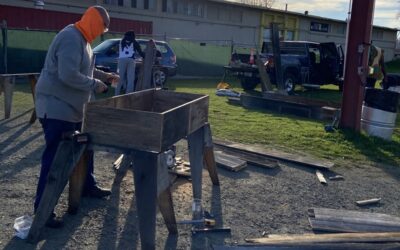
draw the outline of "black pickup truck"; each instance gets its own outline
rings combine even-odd
[[[304,41],[284,41],[280,43],[281,65],[282,74],[285,90],[289,93],[293,92],[296,84],[306,87],[318,87],[325,84],[332,84],[339,85],[339,89],[342,89],[343,79],[343,52],[342,48],[334,43],[319,43]],[[225,70],[238,77],[244,90],[252,90],[261,82],[257,66],[249,63],[250,59],[250,54],[241,54],[233,53],[229,65],[225,66]],[[260,54],[260,58],[264,65],[272,84],[276,84],[275,67],[271,43],[264,42]]]

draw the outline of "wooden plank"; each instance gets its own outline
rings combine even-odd
[[[395,233],[391,232],[389,233],[349,233],[327,234],[302,234],[284,235],[280,237],[262,238],[248,239],[247,238],[245,242],[262,244],[266,245],[283,244],[287,245],[291,244],[314,243],[352,243],[358,242],[362,243],[373,242],[400,242],[400,233]]]
[[[273,89],[269,76],[266,71],[266,69],[263,63],[260,58],[260,55],[258,50],[256,50],[256,60],[255,60],[258,70],[260,76],[261,82],[262,91],[264,92],[268,91],[272,91]]]
[[[185,105],[179,108],[170,110],[170,111],[163,114],[162,117],[163,124],[162,125],[161,145],[160,152],[168,149],[172,145],[187,135],[189,130],[189,126],[190,106]]]
[[[204,129],[200,128],[188,136],[189,159],[190,161],[192,181],[193,199],[201,199],[202,195],[202,171],[203,167],[204,147]]]
[[[375,204],[379,203],[381,200],[381,198],[373,198],[371,199],[356,201],[356,204],[360,206],[364,206],[368,205]]]
[[[83,189],[85,182],[88,170],[87,161],[88,163],[89,157],[89,152],[85,151],[80,158],[79,162],[77,164],[73,170],[71,175],[69,179],[69,185],[68,208],[68,213],[72,214],[76,214],[78,211],[79,206]],[[93,154],[93,152],[90,153]]]
[[[169,187],[163,191],[158,197],[158,203],[160,211],[161,212],[164,219],[166,225],[170,234],[177,234],[178,232],[177,228],[176,219],[173,206],[173,202],[170,188]]]
[[[351,250],[378,250],[376,249],[383,250],[391,250],[400,249],[400,243],[300,243],[302,244],[290,245],[281,244],[277,245],[269,245],[251,244],[235,246],[219,246],[213,245],[212,248],[214,250],[273,250]]]
[[[361,222],[349,222],[341,220],[336,221],[332,220],[326,220],[311,218],[309,218],[309,222],[313,230],[319,231],[332,232],[356,233],[367,232],[400,232],[400,225],[387,225],[369,224],[367,220],[365,223]]]
[[[163,124],[162,120],[163,118],[161,114],[131,110],[117,110],[112,108],[95,106],[91,106],[91,108],[85,110],[85,117],[83,121],[83,132],[91,134],[92,143],[109,146],[147,151],[161,152],[161,134],[162,130],[161,125]]]
[[[249,152],[258,155],[266,157],[284,161],[303,165],[305,166],[324,169],[328,169],[334,166],[334,163],[324,160],[319,159],[315,159],[310,157],[295,155],[275,150],[266,149],[259,146],[248,145],[237,143],[233,143],[225,141],[219,140],[214,140],[214,144],[226,148],[236,151],[243,152]]]
[[[363,212],[347,210],[343,210],[320,208],[313,208],[309,210],[309,221],[313,229],[316,230],[334,232],[391,232],[393,231],[400,232],[400,218],[386,214]]]
[[[141,245],[141,249],[155,249],[155,238],[156,234],[155,230],[156,222],[156,212],[157,190],[157,175],[158,155],[153,153],[139,151],[135,154],[134,161],[134,180],[136,199]]]
[[[13,94],[15,83],[15,77],[11,76],[6,76],[8,77],[2,77],[2,79],[0,79],[3,83],[4,99],[4,110],[5,114],[4,118],[6,119],[10,118],[12,106],[12,102]]]
[[[34,107],[35,105],[35,89],[37,80],[36,75],[29,75],[28,78],[30,82],[32,96],[33,98]],[[36,120],[36,112],[35,107],[32,112],[31,117],[29,121],[30,124],[33,124]]]
[[[326,185],[327,183],[327,182],[324,176],[320,170],[316,170],[316,175],[320,183]]]
[[[143,62],[143,66],[139,72],[139,76],[138,78],[137,85],[135,88],[136,91],[144,90],[145,89],[154,88],[152,81],[152,71],[155,59],[156,53],[156,48],[155,43],[153,40],[149,40],[146,47],[145,53],[145,57]]]
[[[380,213],[363,212],[351,210],[338,209],[320,208],[311,208],[309,211],[311,217],[318,219],[331,219],[338,220],[340,217],[342,220],[349,221],[357,222],[364,221],[369,221],[370,224],[376,222],[376,224],[387,223],[391,223],[395,224],[400,225],[400,217],[398,217],[386,214]]]
[[[6,74],[0,74],[0,77],[11,77],[26,76],[31,76],[31,75],[35,76],[39,76],[41,74],[36,72],[31,72],[33,73],[22,73]]]
[[[275,168],[279,166],[279,164],[277,160],[258,155],[253,153],[236,150],[230,150],[232,149],[226,147],[222,147],[218,145],[216,145],[216,149],[238,157],[245,161],[249,164],[255,166],[266,168]]]
[[[212,137],[211,128],[209,123],[206,123],[204,127],[204,163],[209,173],[213,185],[219,185],[219,180],[217,171],[216,166]]]
[[[240,159],[240,158],[230,155],[226,154],[221,151],[215,151],[215,157],[217,165],[218,166],[234,172],[237,172],[247,167],[247,162]]]
[[[48,176],[46,186],[34,218],[28,237],[28,242],[35,243],[39,240],[40,233],[49,217],[53,211],[56,204],[67,183],[68,179],[77,163],[80,159],[87,146],[86,144],[76,144],[72,141],[61,141],[59,145]]]
[[[174,174],[178,176],[187,177],[191,177],[191,174],[190,167],[189,167],[182,165],[178,165],[173,168],[169,170],[169,173]]]

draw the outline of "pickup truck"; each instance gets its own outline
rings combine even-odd
[[[343,51],[341,47],[332,42],[328,43],[319,43],[304,41],[284,41],[280,43],[281,64],[282,76],[285,89],[289,94],[294,91],[296,84],[306,87],[318,87],[325,84],[333,84],[338,85],[340,90],[342,89],[343,79]],[[239,54],[234,52],[229,65],[224,67],[225,70],[238,77],[244,90],[251,90],[255,88],[260,81],[259,71],[255,64],[250,64],[250,54]],[[264,65],[272,84],[276,84],[275,67],[271,43],[263,42],[260,58]]]

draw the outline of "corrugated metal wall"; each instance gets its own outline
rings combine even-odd
[[[59,31],[67,25],[75,22],[79,20],[82,14],[76,14],[57,11],[43,10],[37,9],[16,7],[0,5],[0,20],[6,20],[8,28],[30,29]],[[112,18],[110,26],[110,31],[117,32],[124,32],[128,30],[135,30],[136,33],[143,34],[152,34],[153,30],[153,23],[146,21],[139,21],[116,18]]]

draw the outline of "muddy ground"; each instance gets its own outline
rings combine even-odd
[[[231,234],[219,233],[192,236],[189,225],[178,225],[178,236],[169,235],[160,213],[157,216],[157,249],[209,249],[216,245],[230,245],[243,244],[245,238],[261,237],[263,233],[271,234],[292,233],[310,233],[311,229],[307,219],[307,210],[312,207],[336,208],[385,213],[400,216],[400,168],[395,166],[384,166],[372,163],[362,165],[341,160],[336,165],[331,172],[323,172],[328,177],[339,173],[345,177],[345,181],[328,181],[328,185],[321,185],[316,178],[314,169],[282,163],[277,169],[267,169],[251,166],[237,173],[218,168],[221,185],[213,187],[207,172],[203,170],[203,207],[216,216],[218,226],[231,227]],[[29,244],[14,236],[13,222],[15,218],[26,214],[31,215],[44,141],[39,123],[28,125],[30,112],[8,120],[0,120],[0,249],[140,249],[140,244],[132,171],[129,167],[122,169],[118,172],[113,171],[112,164],[118,156],[114,154],[96,152],[95,171],[99,184],[112,189],[113,193],[109,198],[103,200],[84,198],[77,216],[66,214],[67,204],[66,190],[57,204],[56,213],[64,218],[65,226],[61,229],[44,229],[41,241],[35,245]],[[189,219],[191,212],[191,181],[184,178],[178,178],[173,185],[173,198],[177,220]],[[356,206],[355,201],[376,197],[383,198],[380,204],[362,208]]]

